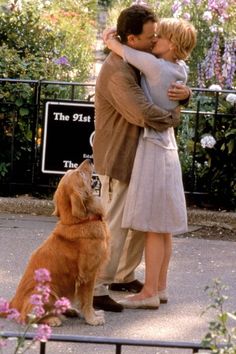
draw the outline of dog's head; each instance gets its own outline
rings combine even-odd
[[[101,203],[100,198],[98,198],[93,194],[92,183],[92,174],[94,168],[92,162],[88,159],[84,160],[78,168],[73,170],[68,170],[62,178],[59,183],[56,191],[54,195],[54,201],[55,209],[53,214],[59,217],[62,223],[67,224],[72,224],[89,217],[94,215],[99,216],[103,216],[104,212]]]

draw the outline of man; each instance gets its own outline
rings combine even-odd
[[[126,195],[131,174],[140,131],[145,125],[160,131],[179,125],[179,110],[168,112],[156,106],[148,101],[139,85],[140,74],[135,68],[125,62],[114,53],[110,53],[104,63],[97,79],[95,94],[95,134],[93,146],[93,153],[96,173],[98,173],[101,181],[101,194],[107,213],[107,219],[111,233],[111,255],[110,260],[99,275],[95,288],[94,299],[94,308],[117,312],[122,311],[124,307],[110,298],[106,285],[111,284],[114,280],[118,269],[128,281],[126,289],[129,289],[129,285],[136,285],[136,290],[143,285],[134,279],[134,269],[141,261],[144,243],[144,236],[140,236],[140,232],[131,232],[127,240],[128,230],[121,228],[121,222]],[[117,33],[122,43],[137,49],[150,52],[155,41],[155,35],[157,19],[154,13],[145,6],[134,5],[121,12],[117,22]],[[191,91],[186,87],[179,84],[176,90],[170,90],[170,98],[176,100],[182,100],[189,97]],[[122,255],[124,244],[126,253]],[[123,264],[119,265],[122,256]],[[129,250],[134,254],[130,255]]]

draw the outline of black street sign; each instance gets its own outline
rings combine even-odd
[[[45,113],[42,156],[42,173],[63,174],[69,169],[76,168],[86,158],[93,159],[92,151],[92,147],[94,132],[94,104],[85,102],[50,101],[45,102]]]

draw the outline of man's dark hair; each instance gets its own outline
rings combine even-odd
[[[157,18],[155,14],[152,10],[145,6],[139,5],[132,5],[132,6],[123,10],[120,14],[117,21],[117,35],[119,36],[121,43],[126,43],[127,41],[127,36],[131,34],[136,35],[138,35],[142,33],[143,29],[143,25],[149,21],[156,22],[157,22]]]

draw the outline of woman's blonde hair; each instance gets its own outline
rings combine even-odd
[[[169,39],[171,43],[173,43],[175,47],[175,51],[176,59],[180,60],[184,60],[188,58],[191,52],[196,45],[197,39],[197,32],[195,28],[191,23],[187,21],[182,19],[170,18],[162,18],[158,24],[157,35],[163,38]]]

